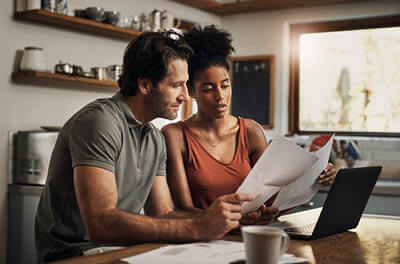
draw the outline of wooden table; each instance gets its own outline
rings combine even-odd
[[[400,263],[400,217],[391,217],[372,215],[364,215],[360,221],[358,227],[347,232],[311,241],[307,241],[291,239],[288,252],[297,256],[309,259],[309,263],[339,263],[343,264],[347,263],[351,264],[366,263]],[[56,262],[58,264],[75,264],[92,263],[96,264],[105,263],[126,263],[119,259],[139,254],[168,244],[141,244],[128,247],[123,249],[91,256],[78,257]],[[228,235],[224,239],[235,241],[242,241],[241,235]]]

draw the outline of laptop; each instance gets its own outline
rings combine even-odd
[[[369,167],[342,169],[338,171],[337,176],[322,207],[282,216],[279,218],[279,222],[271,225],[282,228],[286,233],[295,238],[306,239],[315,239],[343,232],[356,227],[357,226],[368,201],[370,195],[374,187],[382,168],[380,165],[376,167]]]

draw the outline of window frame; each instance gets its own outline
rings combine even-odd
[[[299,60],[300,38],[302,34],[353,30],[378,28],[400,26],[400,15],[389,15],[391,16],[386,16],[363,18],[316,22],[292,24],[290,26],[290,58],[289,89],[289,133],[292,134],[308,135],[312,134],[335,133],[338,135],[351,136],[386,137],[400,137],[400,132],[377,132],[351,131],[304,131],[299,129],[299,81],[300,77]]]

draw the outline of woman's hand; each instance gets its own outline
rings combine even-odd
[[[322,185],[324,186],[328,186],[332,185],[336,177],[337,171],[331,163],[328,163],[327,167],[325,168],[317,179],[317,183]]]
[[[240,221],[240,224],[245,225],[255,225],[253,224],[262,225],[266,225],[272,222],[279,215],[279,211],[278,208],[274,207],[268,207],[263,204],[258,210],[251,212],[247,213]]]

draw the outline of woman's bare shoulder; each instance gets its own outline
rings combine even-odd
[[[243,118],[244,123],[247,131],[249,135],[254,135],[262,133],[263,135],[263,129],[261,125],[253,119]]]

